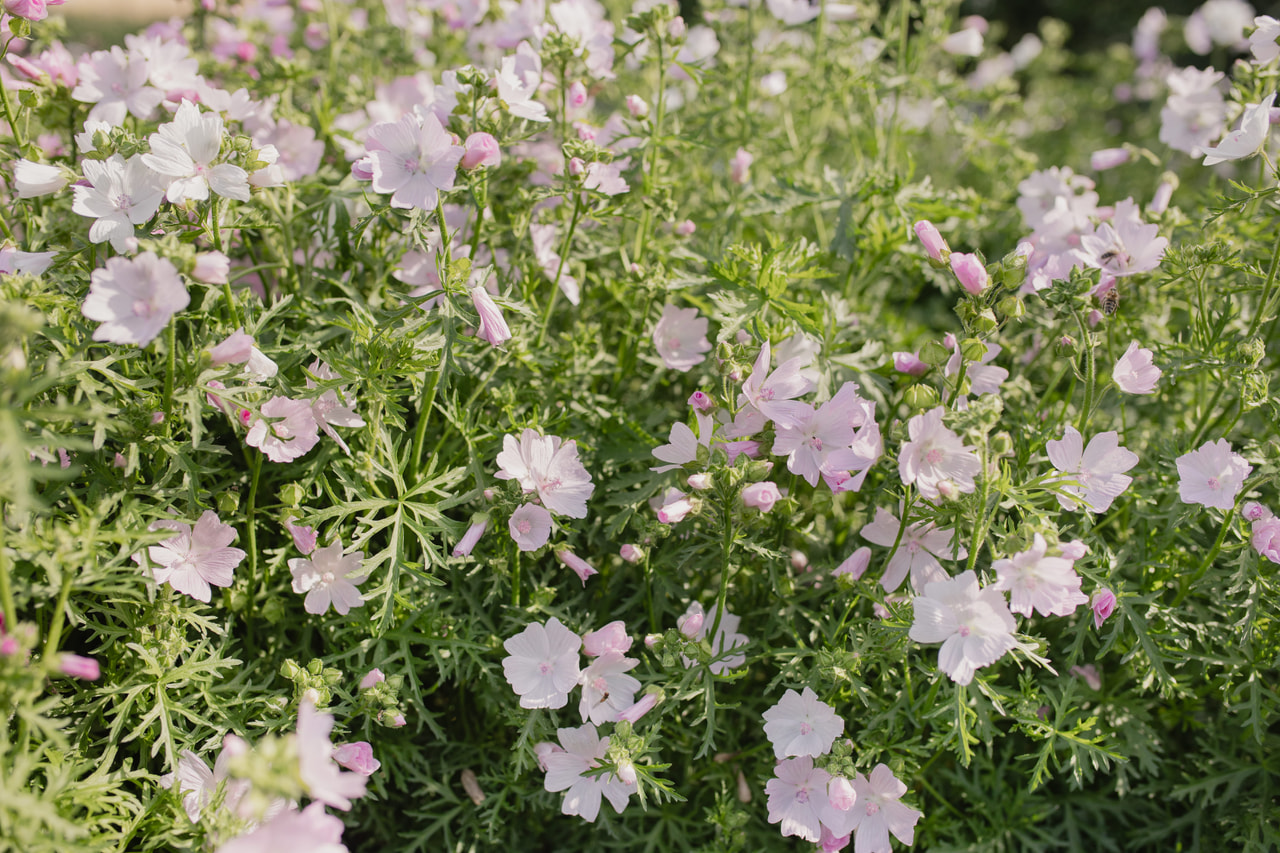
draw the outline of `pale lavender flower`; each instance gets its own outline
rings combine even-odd
[[[924,594],[913,598],[915,616],[909,635],[912,640],[921,643],[943,643],[939,656],[939,669],[949,675],[956,684],[965,685],[970,683],[977,669],[993,664],[1017,644],[1013,636],[1016,625],[1002,594],[993,587],[981,588],[973,570],[967,570],[954,578],[926,584]]]
[[[193,527],[183,522],[165,519],[153,522],[148,528],[153,531],[164,529],[174,531],[178,535],[148,548],[148,558],[157,566],[151,571],[157,583],[168,583],[174,590],[206,603],[211,601],[211,586],[230,587],[234,581],[233,572],[246,556],[246,551],[229,546],[238,534],[231,525],[222,523],[214,511],[206,509]]]
[[[335,748],[329,737],[335,721],[331,714],[317,711],[311,702],[305,699],[299,705],[296,735],[300,776],[309,798],[345,811],[351,808],[351,801],[365,795],[367,783],[364,773],[343,772],[334,758]]]
[[[1107,512],[1116,497],[1123,493],[1132,482],[1132,478],[1124,474],[1139,462],[1137,455],[1119,445],[1118,433],[1113,431],[1097,434],[1084,448],[1081,434],[1073,427],[1067,425],[1062,439],[1047,441],[1046,448],[1050,462],[1070,480],[1075,480],[1079,485],[1062,483],[1057,498],[1063,509],[1075,511],[1081,501],[1093,513]]]
[[[563,750],[549,753],[543,757],[547,770],[543,788],[550,792],[566,791],[562,804],[562,814],[579,817],[592,824],[598,816],[602,797],[608,800],[618,814],[626,808],[629,797],[636,789],[634,783],[629,785],[612,773],[586,776],[589,770],[600,766],[608,751],[609,737],[600,738],[595,725],[588,723],[578,728],[561,728],[557,730]]]
[[[1260,103],[1246,106],[1239,128],[1226,134],[1216,146],[1205,148],[1203,164],[1208,166],[1232,160],[1238,160],[1252,156],[1264,147],[1268,137],[1270,125],[1269,116],[1276,97],[1274,92]]]
[[[1277,42],[1280,37],[1280,22],[1270,16],[1265,15],[1256,17],[1253,22],[1256,28],[1249,38],[1251,52],[1258,63],[1265,64],[1273,62],[1280,54],[1280,46]]]
[[[312,527],[293,523],[293,516],[288,516],[283,521],[283,525],[290,534],[294,544],[298,551],[304,555],[310,555],[316,548],[318,535],[316,530]]]
[[[281,396],[275,396],[260,407],[260,416],[252,422],[245,439],[247,445],[259,448],[272,462],[283,463],[292,461],[308,453],[319,440],[319,426],[314,416],[311,402],[306,400],[294,400]]]
[[[949,246],[936,227],[928,220],[916,221],[914,228],[915,233],[923,245],[930,259],[936,262],[943,263],[947,262],[950,254]]]
[[[658,352],[667,368],[685,372],[705,360],[705,355],[712,347],[707,338],[708,320],[700,316],[696,308],[681,309],[667,302],[651,336]]]
[[[1081,579],[1074,569],[1072,560],[1061,557],[1046,556],[1047,544],[1041,533],[1035,533],[1032,547],[1009,558],[995,560],[991,568],[997,573],[997,581],[989,588],[1010,592],[1010,611],[1029,617],[1035,612],[1045,615],[1069,616],[1080,605],[1088,602],[1089,598],[1080,591]]]
[[[453,557],[465,557],[470,555],[475,546],[486,531],[488,524],[488,516],[480,516],[471,524],[461,540],[455,546],[452,552]]]
[[[486,288],[480,284],[471,289],[473,303],[481,320],[475,336],[487,341],[491,346],[499,346],[513,336],[499,307],[494,301]]]
[[[662,497],[662,502],[657,511],[657,519],[664,524],[675,524],[683,520],[696,508],[693,500],[686,494],[675,488],[668,488]]]
[[[596,569],[584,560],[567,549],[562,549],[555,552],[556,557],[576,574],[584,586],[588,578],[599,573]]]
[[[960,492],[971,493],[976,489],[974,478],[981,470],[981,463],[971,447],[963,444],[958,435],[943,425],[943,408],[939,406],[926,413],[912,417],[908,423],[909,441],[902,446],[899,458],[899,471],[902,482],[909,485],[914,483],[926,500],[935,501],[941,496],[940,487],[947,484]]]
[[[742,500],[745,507],[757,509],[762,513],[767,513],[771,511],[777,501],[781,500],[782,496],[777,485],[771,481],[763,481],[745,486],[742,491]]]
[[[408,113],[395,122],[382,122],[370,128],[368,134],[369,157],[371,161],[373,189],[379,193],[392,193],[391,206],[397,208],[416,208],[430,211],[435,209],[440,192],[453,189],[458,165],[465,153],[465,148],[455,144],[434,114]]]
[[[598,725],[614,721],[619,713],[628,708],[634,703],[634,694],[640,687],[640,682],[627,673],[639,664],[639,660],[625,657],[621,651],[610,650],[597,657],[581,674],[579,681],[582,691],[579,709],[583,722],[591,722]]]
[[[354,403],[345,388],[331,389],[330,388],[311,401],[312,414],[320,430],[334,440],[349,457],[350,451],[345,442],[333,428],[335,426],[350,428],[362,427],[366,424],[351,407]],[[338,374],[323,361],[317,359],[307,368],[310,375],[306,381],[307,390],[313,390],[317,387],[316,380],[328,381],[340,378]]]
[[[255,828],[229,841],[218,848],[216,853],[348,853],[348,848],[340,842],[344,826],[341,819],[325,812],[324,803],[316,801],[300,812],[295,808],[286,809]]]
[[[380,768],[381,764],[373,755],[372,747],[368,742],[360,741],[336,746],[332,754],[333,760],[343,767],[361,776],[370,776]]]
[[[1099,224],[1093,233],[1080,236],[1080,248],[1086,254],[1091,265],[1117,277],[1149,272],[1158,266],[1169,243],[1168,239],[1158,235],[1158,225],[1145,223],[1141,220],[1138,208],[1130,197],[1116,204],[1112,221]]]
[[[669,443],[656,448],[651,452],[655,458],[667,464],[659,466],[651,466],[650,471],[663,473],[697,461],[700,446],[709,449],[714,429],[714,425],[710,417],[698,412],[695,417],[699,432],[696,436],[693,430],[683,422],[677,422],[672,425],[669,435]]]
[[[888,510],[877,508],[873,520],[861,529],[860,534],[865,540],[891,549],[897,543],[898,547],[885,569],[880,582],[886,592],[894,592],[910,573],[912,587],[918,593],[923,592],[926,584],[949,578],[937,559],[959,560],[967,557],[967,549],[955,541],[954,530],[939,530],[932,521],[919,521],[906,526],[899,541],[899,520]]]
[[[135,155],[126,160],[118,153],[105,160],[84,159],[82,167],[90,186],[78,185],[73,187],[74,199],[72,208],[75,213],[95,219],[89,230],[89,240],[94,243],[109,241],[117,252],[127,252],[130,240],[135,239],[135,226],[144,224],[154,216],[164,198],[165,190],[156,174],[144,164],[140,155]]]
[[[553,616],[546,624],[530,623],[522,632],[504,641],[504,648],[509,654],[503,660],[504,676],[520,699],[520,706],[527,709],[540,708],[562,708],[567,704],[569,692],[577,685],[581,672],[579,668],[579,650],[582,644],[581,638]]]
[[[920,811],[904,805],[899,801],[908,789],[885,764],[878,764],[867,777],[857,774],[853,780],[857,803],[850,811],[854,814],[853,829],[856,833],[855,853],[891,853],[890,833],[904,844],[911,845],[914,840],[914,826],[923,815]]]
[[[93,334],[93,340],[146,346],[164,329],[173,315],[187,307],[190,297],[173,264],[151,252],[145,252],[131,259],[116,257],[108,259],[105,268],[93,270],[89,292],[82,307],[82,313],[87,319],[102,323]]]
[[[833,577],[847,575],[853,580],[859,580],[869,567],[871,556],[871,550],[864,545],[857,549],[832,572]]]
[[[340,615],[345,615],[353,608],[362,606],[365,602],[356,586],[367,579],[367,574],[362,570],[363,552],[357,552],[344,556],[342,542],[337,542],[326,547],[317,549],[308,559],[294,558],[287,562],[293,578],[292,586],[294,593],[305,594],[304,609],[314,615],[321,615],[327,612],[331,604]]]
[[[13,165],[13,188],[19,198],[31,198],[56,193],[65,187],[68,182],[68,175],[58,166],[37,163],[24,159],[19,159]]]
[[[632,647],[632,639],[627,633],[624,621],[616,620],[597,630],[583,635],[583,653],[590,657],[597,657],[611,651],[624,653]]]
[[[94,104],[88,116],[88,122],[104,121],[113,126],[120,126],[128,113],[141,120],[149,120],[164,98],[164,93],[148,84],[149,70],[146,58],[132,51],[127,53],[118,45],[107,51],[97,51],[81,59],[78,65],[78,82],[72,93],[72,98],[78,101]]]
[[[826,770],[814,767],[812,757],[806,755],[781,761],[775,766],[775,777],[766,784],[768,819],[769,823],[779,823],[783,837],[795,836],[816,844],[821,836],[820,813],[828,805],[827,792],[830,775]]]
[[[535,49],[525,40],[517,46],[516,54],[502,59],[496,78],[497,97],[507,112],[514,116],[531,121],[549,122],[545,106],[534,100],[543,77],[541,59]]]
[[[1161,111],[1160,141],[1179,151],[1199,157],[1208,145],[1221,134],[1225,124],[1226,104],[1218,85],[1225,76],[1211,67],[1204,69],[1189,67],[1167,75],[1165,81],[1170,91],[1170,96]]]
[[[1140,347],[1135,340],[1117,361],[1112,373],[1112,378],[1119,389],[1129,394],[1146,395],[1154,393],[1156,385],[1162,374],[1161,370],[1153,365],[1153,351]]]
[[[778,702],[763,714],[765,722],[764,731],[773,747],[777,760],[792,756],[806,756],[819,757],[829,752],[836,738],[843,733],[845,724],[832,707],[821,701],[810,687],[806,686],[801,694],[789,689]]]
[[[1132,160],[1132,153],[1127,148],[1120,147],[1096,150],[1092,153],[1090,159],[1091,168],[1096,171],[1105,171],[1126,164]]]
[[[549,538],[552,526],[552,516],[544,507],[532,503],[523,505],[513,512],[509,520],[509,530],[520,551],[527,552],[536,550],[546,544]]]
[[[769,372],[771,357],[770,343],[765,341],[753,366],[750,376],[744,381],[739,399],[739,406],[750,405],[780,427],[796,427],[804,414],[807,405],[794,399],[813,390],[813,383],[801,374],[807,361],[802,357],[792,358],[780,364],[776,370]]]
[[[579,461],[576,441],[562,442],[558,436],[542,436],[534,430],[526,428],[518,439],[512,435],[504,435],[504,448],[497,458],[500,469],[495,475],[498,479],[516,479],[526,493],[536,492],[544,505],[553,512],[573,518],[585,518],[587,514],[586,503],[594,488],[589,474]]]
[[[1091,600],[1091,608],[1094,615],[1095,627],[1100,628],[1105,621],[1113,612],[1116,604],[1116,596],[1109,588],[1100,588],[1093,596]]]
[[[1230,443],[1223,439],[1219,439],[1215,442],[1206,442],[1199,448],[1177,458],[1176,463],[1180,477],[1179,488],[1180,499],[1185,503],[1198,504],[1228,511],[1234,507],[1236,497],[1253,468],[1241,455],[1232,451]]]

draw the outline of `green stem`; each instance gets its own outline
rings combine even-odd
[[[1278,231],[1274,245],[1267,278],[1264,288],[1263,295],[1246,334],[1246,339],[1251,338],[1257,332],[1270,301],[1272,290],[1276,280],[1280,257],[1280,231]]]
[[[171,414],[173,393],[175,381],[176,367],[176,320],[171,316],[166,329],[166,371],[164,387],[163,408],[166,418]]]
[[[46,662],[50,661],[60,645],[62,628],[65,620],[65,611],[73,579],[70,566],[64,566],[61,587],[56,607],[52,615],[50,624],[43,651],[43,658]]]
[[[990,486],[991,478],[987,470],[988,462],[988,448],[986,434],[982,436],[980,457],[982,468],[981,474],[982,478],[981,500],[978,509],[978,517],[975,524],[966,569],[971,570],[975,569],[978,554],[986,537],[986,533],[990,523],[987,510],[990,494]]]
[[[711,645],[713,657],[718,654],[715,643],[718,630],[725,611],[729,578],[731,571],[730,557],[734,539],[730,502],[725,500],[722,512],[722,559],[720,583],[717,599],[716,615],[710,630],[706,635]]]
[[[650,558],[650,549],[645,548],[643,563],[643,576],[644,580],[646,609],[651,633],[659,633],[659,628],[654,609],[652,587],[652,570]]]
[[[246,515],[248,550],[250,574],[250,609],[256,597],[256,592],[254,588],[258,582],[258,551],[256,543],[256,522],[255,518],[257,493],[259,485],[262,462],[261,452],[250,455],[251,476],[249,492],[246,505]]]
[[[665,113],[665,87],[666,65],[663,39],[657,37],[658,82],[654,113],[654,121],[646,157],[648,161],[644,174],[643,182],[644,196],[647,198],[651,196],[657,181],[657,173]],[[637,264],[641,262],[647,244],[652,223],[652,213],[649,205],[644,205],[633,253],[633,261]]]
[[[9,97],[7,88],[0,85],[0,102],[3,106],[5,118],[10,127],[11,133],[21,155],[26,145],[18,126]],[[3,50],[0,50],[0,62],[8,54],[10,46],[15,37],[11,36],[5,43]]]
[[[1211,550],[1192,577],[1184,576],[1180,586],[1179,592],[1173,603],[1173,607],[1179,606],[1194,586],[1206,572],[1220,552],[1227,532],[1231,527],[1236,511],[1234,505],[1224,519],[1221,529]]]
[[[571,244],[580,217],[582,193],[575,191],[574,204],[569,228],[562,243],[560,253],[560,259],[553,283],[554,287],[551,296],[548,300],[538,337],[535,346],[535,350],[540,349],[544,343],[550,322],[560,289],[559,284],[563,270],[566,264]]]
[[[1216,410],[1217,404],[1223,393],[1227,382],[1218,382],[1213,395],[1203,411],[1188,447],[1193,449],[1198,447],[1205,431],[1209,426],[1211,417]]]
[[[10,569],[10,562],[2,540],[6,532],[2,524],[0,524],[0,615],[4,616],[5,631],[12,631],[17,619],[17,614],[11,586]],[[4,514],[0,511],[0,519]]]
[[[429,396],[426,386],[424,388],[414,435],[410,458],[409,479],[410,483],[416,483],[421,466],[421,453],[430,412],[433,407],[439,385],[440,371],[431,376]],[[445,346],[449,346],[447,337]]]
[[[513,551],[514,555],[513,560],[512,585],[512,606],[517,608],[521,606],[521,554],[517,546],[513,541]]]
[[[1084,436],[1092,408],[1096,381],[1096,358],[1093,345],[1082,315],[1077,311],[1075,315],[1081,334],[1081,340],[1086,350],[1086,381],[1084,403],[1080,414],[1078,431]]]

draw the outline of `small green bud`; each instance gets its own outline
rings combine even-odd
[[[234,514],[238,508],[239,502],[239,493],[233,490],[226,490],[218,493],[215,501],[220,515]]]
[[[973,324],[980,332],[988,334],[995,331],[999,326],[999,322],[991,308],[986,308],[979,312],[973,321]]]
[[[961,344],[961,351],[966,362],[980,362],[987,354],[988,348],[986,343],[980,339],[972,338],[964,340]]]
[[[943,365],[950,359],[951,353],[949,349],[939,342],[934,341],[930,341],[921,348],[920,355],[920,359],[927,364],[933,367],[938,367]]]
[[[1002,299],[997,306],[999,313],[1008,319],[1019,320],[1025,315],[1026,311],[1025,306],[1020,297],[1012,295]]]
[[[1006,432],[1001,432],[993,436],[990,443],[990,449],[993,456],[998,457],[1011,456],[1013,452],[1013,444],[1011,436]]]
[[[1077,342],[1071,335],[1063,335],[1055,341],[1054,345],[1056,354],[1063,356],[1074,356],[1077,351]]]
[[[908,388],[904,394],[904,400],[911,409],[921,410],[932,408],[938,404],[939,399],[937,391],[931,385],[915,384]]]
[[[305,495],[303,488],[296,483],[287,483],[279,490],[278,495],[280,500],[283,505],[291,507],[296,507],[300,505]]]
[[[1237,355],[1240,361],[1253,367],[1257,366],[1265,355],[1265,346],[1263,342],[1260,338],[1255,337],[1248,340],[1240,342],[1237,346]]]
[[[11,17],[9,21],[8,27],[14,38],[19,39],[24,39],[30,36],[31,30],[31,25],[29,20],[19,17]]]

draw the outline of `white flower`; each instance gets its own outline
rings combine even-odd
[[[566,791],[562,804],[562,814],[579,817],[589,822],[594,822],[599,813],[602,796],[607,798],[618,814],[626,808],[629,797],[636,789],[634,784],[628,785],[612,773],[585,775],[591,769],[599,767],[608,750],[609,737],[600,738],[595,725],[589,723],[577,728],[561,728],[557,730],[563,750],[550,752],[542,759],[547,770],[543,788],[550,792]]]
[[[440,191],[453,189],[458,165],[466,150],[455,143],[434,114],[409,113],[394,122],[379,123],[370,128],[368,138],[369,157],[372,165],[372,186],[377,193],[392,193],[391,204],[395,208],[435,210]]]
[[[857,803],[849,812],[853,815],[852,828],[856,832],[855,853],[891,853],[890,831],[902,844],[911,845],[914,839],[914,826],[922,816],[921,812],[906,806],[899,802],[908,789],[885,764],[878,764],[867,778],[858,773],[853,780]]]
[[[707,339],[708,319],[700,317],[696,308],[681,309],[667,302],[651,336],[658,352],[667,368],[685,372],[706,359],[705,353],[713,348]]]
[[[292,586],[295,593],[306,594],[304,605],[306,612],[316,615],[325,614],[331,604],[339,614],[346,615],[350,609],[362,606],[365,602],[356,586],[365,581],[367,576],[362,570],[363,552],[357,552],[344,556],[341,541],[314,551],[310,558],[295,558],[288,561],[293,580]]]
[[[902,446],[899,458],[900,478],[904,484],[916,484],[922,496],[931,501],[937,500],[940,496],[939,486],[948,482],[961,492],[972,493],[976,488],[974,478],[981,470],[981,464],[972,447],[963,444],[958,435],[943,425],[943,408],[939,406],[926,413],[914,416],[908,422],[909,441]]]
[[[1246,106],[1239,128],[1226,134],[1217,146],[1205,148],[1203,164],[1208,166],[1231,160],[1241,159],[1252,156],[1264,146],[1268,137],[1270,125],[1270,111],[1277,95],[1274,92],[1260,103]]]
[[[542,67],[540,57],[535,49],[525,40],[518,45],[516,55],[504,57],[496,77],[497,97],[511,115],[532,121],[543,122],[549,121],[545,106],[533,100],[542,81]]]
[[[232,586],[234,570],[243,560],[247,552],[230,546],[238,534],[231,525],[222,523],[214,511],[206,510],[194,526],[175,520],[158,520],[150,525],[149,530],[169,529],[179,534],[148,549],[148,558],[157,565],[152,571],[157,583],[169,583],[174,590],[206,603],[211,601],[211,586],[228,587]]]
[[[1112,379],[1121,390],[1129,394],[1146,395],[1154,393],[1158,381],[1162,374],[1161,370],[1153,365],[1153,351],[1141,347],[1135,340],[1129,346],[1126,351],[1118,360],[1112,372]]]
[[[634,704],[634,694],[640,687],[640,682],[626,673],[639,664],[639,660],[625,657],[621,651],[609,650],[595,659],[581,675],[582,695],[579,710],[584,722],[589,721],[598,725],[615,721],[618,713]]]
[[[943,643],[939,656],[939,668],[958,684],[968,685],[977,669],[992,664],[1016,645],[1013,635],[1016,623],[1001,593],[993,587],[980,589],[976,575],[971,569],[954,578],[926,584],[924,595],[913,597],[914,621],[909,633],[911,639],[920,643]]]
[[[579,652],[582,642],[581,638],[553,616],[546,624],[531,623],[520,633],[506,640],[503,645],[510,656],[503,659],[504,676],[520,698],[520,706],[524,708],[561,708],[567,704],[569,691],[578,683],[581,674],[579,666]]]
[[[1010,592],[1010,611],[1029,617],[1036,611],[1044,615],[1068,616],[1081,604],[1088,603],[1089,598],[1080,591],[1081,579],[1074,569],[1072,559],[1046,556],[1047,544],[1041,533],[1035,533],[1032,547],[1009,558],[996,560],[992,566],[999,579],[990,588]]]
[[[13,166],[13,184],[19,198],[32,198],[59,192],[68,182],[68,178],[58,166],[37,163],[24,159],[19,159]]]
[[[109,241],[117,252],[126,252],[131,239],[135,237],[135,226],[144,224],[156,213],[165,193],[158,176],[145,165],[140,155],[134,155],[127,161],[118,153],[103,161],[84,159],[82,167],[89,186],[77,185],[73,187],[74,199],[72,208],[75,213],[96,219],[89,230],[90,241],[94,243]]]
[[[1168,239],[1158,235],[1159,226],[1145,223],[1141,220],[1137,206],[1130,197],[1117,204],[1111,221],[1100,223],[1092,234],[1083,235],[1080,239],[1081,249],[1087,254],[1089,263],[1114,276],[1126,276],[1151,271],[1158,265],[1168,245]]]
[[[546,508],[554,513],[572,518],[585,518],[587,514],[586,502],[594,488],[589,474],[579,460],[576,441],[563,442],[558,436],[542,436],[534,430],[526,428],[518,439],[512,435],[504,435],[504,449],[496,459],[501,469],[494,475],[499,479],[516,479],[526,493],[536,492]]]
[[[1179,487],[1180,497],[1184,503],[1199,504],[1224,510],[1232,509],[1246,479],[1253,469],[1241,455],[1232,451],[1230,443],[1223,438],[1213,442],[1206,442],[1199,448],[1177,458],[1176,463],[1180,478]]]
[[[788,689],[780,701],[763,714],[766,723],[764,730],[772,745],[777,759],[795,756],[821,756],[829,752],[835,739],[843,733],[845,724],[832,707],[819,700],[812,688],[806,686],[802,694]]]
[[[1125,491],[1133,479],[1123,473],[1134,467],[1139,460],[1137,455],[1119,445],[1119,437],[1115,430],[1093,436],[1086,449],[1081,435],[1075,428],[1067,425],[1062,439],[1047,441],[1046,446],[1048,456],[1052,464],[1069,479],[1077,481],[1078,485],[1064,483],[1060,487],[1062,493],[1057,495],[1060,505],[1068,511],[1075,510],[1079,504],[1069,496],[1077,497],[1094,513],[1106,512],[1116,497]]]
[[[1255,31],[1249,36],[1250,48],[1257,62],[1265,64],[1270,63],[1280,56],[1280,46],[1277,42],[1280,37],[1280,22],[1273,17],[1264,15],[1254,18]]]
[[[201,113],[199,107],[184,99],[171,122],[164,124],[149,139],[152,152],[142,155],[143,162],[158,174],[169,179],[165,197],[171,202],[179,204],[189,199],[199,201],[207,199],[211,190],[221,196],[242,201],[250,200],[248,175],[241,167],[226,163],[212,165],[220,153],[224,134],[223,119],[216,113]]]

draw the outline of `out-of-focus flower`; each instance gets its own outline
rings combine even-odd
[[[1141,347],[1135,340],[1129,346],[1125,352],[1118,360],[1112,372],[1112,379],[1121,390],[1131,394],[1146,395],[1154,393],[1156,385],[1162,374],[1161,370],[1153,365],[1153,351]]]
[[[105,267],[92,271],[90,289],[81,310],[85,317],[102,324],[94,331],[93,340],[145,346],[161,332],[174,314],[188,306],[190,297],[173,264],[151,252],[145,252],[131,259],[116,257],[108,259]]]
[[[705,360],[705,354],[713,347],[707,339],[708,320],[700,316],[696,308],[681,309],[667,302],[651,336],[655,346],[667,368],[685,372]]]
[[[1236,160],[1249,157],[1261,150],[1267,141],[1270,125],[1270,112],[1276,98],[1274,92],[1260,103],[1246,106],[1239,129],[1227,133],[1217,145],[1205,148],[1203,164],[1208,166],[1231,160]]]
[[[1234,507],[1236,497],[1253,468],[1241,455],[1232,451],[1230,443],[1223,439],[1219,439],[1215,442],[1206,442],[1199,448],[1177,458],[1176,463],[1180,478],[1179,487],[1180,498],[1184,503],[1199,504],[1228,511]]]

